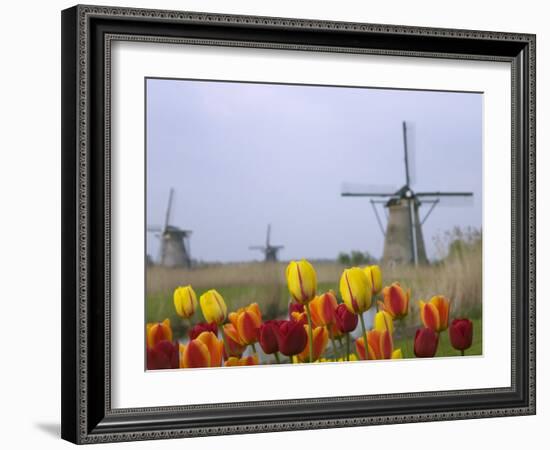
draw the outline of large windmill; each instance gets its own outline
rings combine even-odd
[[[249,249],[252,250],[259,250],[264,253],[265,258],[265,262],[274,262],[278,260],[277,255],[278,257],[278,251],[284,248],[284,246],[278,245],[271,245],[270,242],[271,225],[268,225],[267,230],[266,241],[265,246],[250,246]]]
[[[148,227],[148,231],[154,233],[156,237],[160,238],[160,248],[159,265],[169,267],[184,267],[189,268],[191,264],[190,247],[189,243],[191,232],[190,230],[184,230],[170,224],[170,217],[172,209],[174,193],[174,189],[172,187],[170,190],[164,225],[162,228],[157,226]]]
[[[344,184],[341,195],[347,197],[369,197],[378,223],[385,237],[382,262],[390,265],[399,264],[428,264],[422,231],[422,226],[437,205],[445,205],[450,206],[464,204],[464,200],[473,199],[473,192],[446,192],[436,191],[416,192],[411,188],[414,181],[411,177],[411,164],[410,151],[407,133],[408,129],[406,122],[402,122],[403,137],[405,176],[405,183],[401,188],[397,189],[363,186],[357,186],[353,188]],[[385,231],[376,207],[377,204],[383,204],[386,209],[387,223]],[[421,220],[419,214],[419,207],[424,204],[431,205]]]

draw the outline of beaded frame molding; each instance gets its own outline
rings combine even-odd
[[[78,5],[62,12],[62,438],[79,444],[90,443],[323,428],[535,414],[535,35],[523,34],[280,18],[227,15]],[[512,106],[511,129],[512,166],[511,257],[512,293],[511,386],[502,388],[235,403],[127,409],[112,409],[111,403],[110,316],[110,85],[111,43],[117,40],[247,47],[325,52],[389,55],[510,62],[512,70]]]

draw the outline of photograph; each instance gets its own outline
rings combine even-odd
[[[337,86],[192,79],[145,78],[145,87],[145,284],[144,365],[147,370],[217,368],[281,364],[330,363],[366,363],[391,359],[483,356],[482,328],[483,228],[483,92],[476,92],[377,88],[373,86]]]

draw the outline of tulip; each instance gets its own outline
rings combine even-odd
[[[147,370],[168,369],[175,369],[179,367],[179,357],[178,344],[167,340],[162,340],[147,348]]]
[[[288,308],[289,319],[290,318],[291,318],[293,313],[296,312],[300,313],[304,313],[305,311],[304,305],[299,303],[294,302],[290,302]]]
[[[410,289],[406,291],[401,287],[399,283],[396,282],[382,290],[384,302],[379,302],[380,308],[391,315],[393,319],[401,319],[408,314],[408,310],[410,295]]]
[[[217,337],[218,332],[218,328],[215,322],[209,324],[205,322],[201,322],[193,326],[189,331],[189,337],[191,340],[197,338],[202,332],[206,331],[210,331],[216,335]]]
[[[167,341],[172,341],[173,335],[169,319],[165,319],[163,322],[153,323],[148,323],[146,329],[147,333],[147,347],[152,348],[159,342],[164,340]]]
[[[389,331],[390,334],[393,334],[394,329],[393,320],[391,315],[385,311],[380,311],[376,313],[374,320],[374,329],[381,331]]]
[[[465,350],[471,347],[472,343],[473,333],[473,323],[468,319],[454,319],[451,324],[449,328],[449,334],[451,345],[456,349],[460,351],[463,356]]]
[[[328,292],[314,298],[309,305],[311,313],[312,322],[314,327],[326,326],[333,323],[335,311],[338,305],[336,297],[333,291],[328,291]]]
[[[244,351],[246,346],[241,340],[237,331],[237,330],[233,324],[230,323],[223,326],[223,339],[226,345],[224,348],[224,355],[226,358],[234,356],[235,357],[241,357]]]
[[[241,342],[248,345],[253,344],[258,341],[258,332],[262,322],[262,317],[257,303],[253,303],[247,306],[229,314],[229,319],[236,329],[240,338]]]
[[[195,292],[190,285],[177,287],[174,291],[173,298],[175,308],[177,313],[180,317],[189,319],[195,312],[198,304]]]
[[[304,326],[301,322],[287,321],[281,321],[278,328],[276,329],[279,351],[286,356],[292,356],[301,353],[306,347],[308,343],[308,337]]]
[[[391,335],[387,330],[381,331],[375,329],[368,332],[367,335],[367,353],[365,350],[365,341],[363,337],[356,339],[356,349],[360,359],[366,360],[367,359],[392,359],[393,355],[394,355],[393,342]]]
[[[367,311],[371,307],[373,290],[371,280],[364,271],[356,267],[344,270],[340,280],[340,290],[344,303],[350,312],[358,314],[361,324],[363,334],[363,338],[366,343],[367,340],[367,334],[363,316],[363,312]]]
[[[375,265],[364,267],[364,271],[368,278],[370,279],[372,288],[372,294],[373,296],[379,293],[382,289],[382,274],[379,266]]]
[[[203,315],[205,319],[208,323],[214,322],[218,325],[221,325],[225,320],[227,316],[227,307],[223,298],[216,290],[212,289],[202,294],[200,298],[200,304]]]
[[[446,330],[448,327],[448,322],[450,306],[450,301],[443,296],[433,296],[429,302],[419,301],[421,319],[425,327],[433,330],[439,332]]]
[[[304,325],[304,327],[308,333],[308,341],[311,335],[313,339],[313,354],[311,359],[309,352],[308,346],[305,347],[304,350],[297,355],[298,359],[302,362],[312,362],[318,360],[325,350],[327,346],[329,336],[326,327],[318,327],[313,330],[310,335],[308,328],[310,327],[308,325]]]
[[[254,354],[253,355],[245,357],[239,358],[235,357],[231,357],[225,362],[225,366],[227,367],[236,366],[246,366],[257,365],[259,364],[259,360],[258,355]]]
[[[307,314],[306,312],[301,312],[293,311],[290,316],[290,320],[304,324],[304,325],[308,323],[308,319]]]
[[[401,350],[400,348],[395,350],[394,350],[392,354],[392,359],[403,359],[403,355]]]
[[[205,331],[199,335],[196,339],[207,346],[210,357],[210,362],[209,367],[219,367],[221,366],[223,351],[223,342],[217,338],[217,337],[213,332],[209,331]]]
[[[277,337],[277,330],[279,326],[279,321],[274,320],[270,320],[263,323],[260,328],[259,333],[259,342],[261,347],[265,354],[273,354],[279,351]]]
[[[348,333],[354,331],[357,326],[359,319],[357,315],[349,311],[346,305],[342,304],[339,304],[336,309],[335,314],[335,321],[338,329],[343,333]]]
[[[286,277],[289,291],[293,299],[297,302],[305,305],[311,301],[316,296],[317,280],[315,269],[309,262],[304,259],[298,262],[292,260],[287,267],[286,272]]]
[[[340,292],[343,300],[349,311],[353,313],[358,314],[365,312],[371,307],[372,293],[372,286],[371,281],[366,275],[364,271],[356,267],[344,270],[340,280]]]
[[[180,368],[193,368],[210,367],[211,359],[209,348],[203,341],[197,338],[191,341],[186,345],[181,344],[179,349],[180,359]]]
[[[439,337],[437,333],[433,329],[429,328],[421,328],[416,331],[414,342],[414,352],[417,357],[431,357],[435,356],[437,350]]]
[[[305,305],[307,320],[309,327],[309,348],[310,362],[313,358],[313,350],[312,323],[309,303],[315,298],[317,285],[317,278],[315,270],[311,264],[303,258],[300,262],[291,261],[287,267],[286,271],[286,275],[289,292],[295,301]]]

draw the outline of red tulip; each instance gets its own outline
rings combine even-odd
[[[421,328],[416,331],[414,342],[414,352],[417,357],[431,357],[435,356],[437,350],[439,337],[437,333],[430,328]]]
[[[272,354],[278,351],[277,329],[278,329],[280,321],[274,320],[270,320],[263,323],[260,328],[259,333],[259,343],[263,350],[267,354]]]
[[[198,323],[192,327],[189,331],[189,336],[190,340],[196,339],[202,332],[209,331],[213,333],[217,336],[218,334],[218,328],[216,323],[214,322],[210,323],[203,322],[199,323]]]
[[[454,348],[458,350],[463,351],[467,349],[472,345],[473,331],[473,323],[468,319],[454,319],[451,324],[449,331],[449,335],[451,344]]]
[[[167,340],[163,340],[158,342],[152,347],[147,348],[147,370],[168,369],[174,369],[179,368],[179,346],[176,342],[172,342]]]
[[[293,356],[303,351],[308,342],[307,334],[303,324],[301,322],[289,321],[280,321],[279,327],[276,328],[279,351],[286,356]]]
[[[351,313],[348,309],[345,304],[339,304],[335,312],[335,319],[338,330],[343,333],[348,333],[353,331],[357,327],[358,321],[358,315]]]

